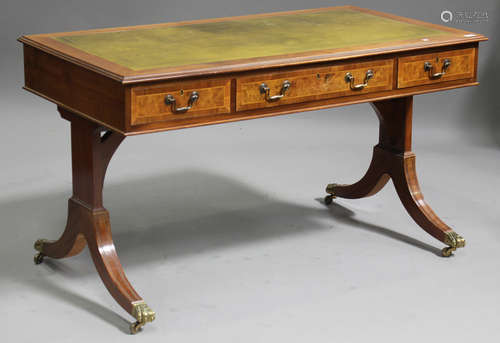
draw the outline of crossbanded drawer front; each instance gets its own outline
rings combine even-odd
[[[331,66],[310,68],[304,68],[286,72],[260,73],[243,77],[237,79],[236,102],[236,111],[270,107],[331,98],[388,90],[393,89],[394,75],[394,60],[390,58],[365,62],[336,64]],[[345,78],[349,72],[351,79]],[[371,72],[371,76],[367,77]]]
[[[398,88],[403,88],[455,80],[475,78],[476,48],[468,48],[466,49],[450,50],[433,53],[421,54],[406,56],[398,58]]]
[[[132,88],[131,99],[131,115],[130,122],[132,126],[137,125],[169,120],[186,119],[216,114],[230,113],[230,88],[231,81],[228,79],[216,79],[209,80],[178,82],[173,82],[148,86],[140,86]]]

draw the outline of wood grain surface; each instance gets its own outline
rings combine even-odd
[[[236,110],[240,111],[259,108],[279,106],[289,104],[367,93],[392,89],[394,63],[394,59],[375,59],[367,62],[349,63],[342,63],[324,67],[312,68],[306,67],[302,69],[293,71],[282,71],[270,73],[254,73],[253,75],[237,78],[236,103]],[[265,82],[270,88],[272,94],[278,94],[285,79],[292,85],[281,100],[272,102],[267,101],[260,91],[260,85]],[[359,90],[352,90],[345,77],[348,72],[352,74],[357,84],[363,83],[368,69],[373,71],[374,77],[368,81],[368,86]]]
[[[469,48],[467,49],[448,50],[440,52],[425,54],[418,54],[398,58],[398,87],[401,88],[434,83],[445,81],[470,78],[474,77],[475,68],[476,52],[476,48]],[[438,73],[442,71],[442,67],[445,60],[449,61],[450,65],[446,70],[444,75],[440,77],[432,77],[432,73]],[[424,70],[424,63],[432,63],[432,70],[428,71]]]
[[[197,81],[170,82],[148,86],[137,86],[132,89],[131,100],[131,126],[135,125],[168,120],[181,120],[192,118],[199,118],[206,115],[230,113],[230,101],[231,83],[230,79],[206,79]],[[190,110],[185,113],[173,113],[171,106],[165,103],[165,97],[169,94],[175,98],[177,107],[187,106],[189,97],[195,91],[199,94],[199,98]]]

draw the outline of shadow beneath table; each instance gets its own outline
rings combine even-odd
[[[420,241],[404,234],[376,225],[355,218],[355,213],[349,209],[339,204],[334,202],[330,205],[326,205],[323,198],[317,198],[316,201],[323,204],[328,207],[334,219],[339,222],[373,233],[379,234],[430,252],[438,256],[442,256],[440,249],[429,244]]]
[[[308,235],[328,230],[334,235],[338,224],[346,224],[394,239],[437,254],[438,249],[402,234],[356,219],[353,212],[337,204],[332,205],[328,210],[311,200],[311,206],[305,206],[271,197],[265,192],[228,177],[198,170],[186,170],[177,172],[106,185],[104,198],[110,212],[114,239],[122,264],[129,268],[163,260],[182,259],[202,253],[218,254],[225,249],[292,236]],[[57,192],[29,198],[14,199],[0,204],[0,216],[2,220],[3,238],[0,242],[0,258],[4,261],[0,275],[0,281],[9,279],[28,284],[52,297],[60,298],[97,316],[123,331],[127,330],[128,322],[104,306],[50,281],[52,273],[77,278],[96,274],[87,251],[66,261],[48,260],[40,267],[49,269],[50,273],[41,277],[34,276],[34,267],[30,259],[34,252],[32,244],[38,238],[45,237],[51,239],[59,237],[65,225],[68,193]]]
[[[56,302],[63,301],[76,308],[80,308],[121,331],[121,332],[129,334],[130,332],[129,326],[133,321],[132,317],[128,320],[105,306],[95,301],[70,290],[66,287],[61,286],[48,278],[44,277],[30,281],[30,286],[38,292],[42,292],[53,299]],[[49,269],[59,263],[53,260],[48,260],[44,262]]]

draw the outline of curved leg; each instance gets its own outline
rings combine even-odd
[[[325,199],[326,204],[331,203],[334,197],[340,197],[353,199],[369,196],[377,193],[391,177],[401,201],[412,218],[427,232],[449,246],[443,250],[443,256],[449,256],[458,248],[465,246],[465,240],[444,223],[432,210],[424,200],[417,180],[415,166],[415,156],[411,151],[412,115],[413,100],[411,96],[371,103],[380,121],[379,142],[374,148],[372,161],[368,170],[364,177],[356,183],[351,185],[328,184],[326,192],[330,194]]]
[[[415,165],[415,155],[411,152],[399,157],[399,166],[393,169],[392,178],[395,187],[399,197],[405,208],[410,215],[415,221],[419,225],[427,232],[437,239],[450,246],[442,250],[443,256],[450,256],[452,252],[457,249],[465,246],[465,240],[457,234],[437,216],[431,208],[425,201],[418,182]]]
[[[125,275],[114,246],[112,238],[108,211],[102,206],[102,191],[106,169],[113,154],[123,140],[125,136],[106,130],[98,125],[62,108],[57,108],[63,117],[71,122],[72,157],[73,177],[73,197],[69,199],[68,212],[68,219],[66,229],[58,241],[37,240],[34,247],[40,252],[35,258],[35,263],[41,263],[44,256],[59,258],[71,256],[80,252],[87,244],[97,270],[107,289],[118,303],[135,318],[136,322],[131,325],[131,333],[137,333],[146,323],[155,320],[155,314],[144,302],[131,285]]]
[[[137,293],[128,280],[124,272],[116,251],[112,238],[108,211],[104,209],[95,210],[93,211],[82,206],[80,210],[84,224],[84,234],[87,240],[89,249],[96,268],[103,282],[110,293],[119,304],[128,312],[136,318],[136,322],[131,324],[130,329],[132,334],[136,333],[148,322],[152,322],[155,318],[155,312],[151,310]]]
[[[390,178],[388,174],[384,172],[383,161],[377,157],[378,155],[374,152],[369,168],[363,177],[357,182],[351,185],[329,184],[326,188],[326,192],[330,194],[325,197],[325,203],[330,204],[335,197],[354,199],[366,197],[376,194],[384,187]]]
[[[58,259],[66,257],[70,257],[78,254],[86,247],[86,242],[82,232],[81,222],[79,217],[74,210],[75,206],[71,200],[68,201],[68,217],[65,231],[57,241],[52,241],[44,239],[40,239],[35,242],[34,247],[39,253],[35,255],[34,260],[35,264],[39,264],[42,263],[45,256]]]

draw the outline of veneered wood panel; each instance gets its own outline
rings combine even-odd
[[[124,87],[121,83],[94,72],[61,59],[30,46],[24,45],[25,86],[28,90],[33,91],[55,102],[59,105],[68,107],[112,128],[116,128],[121,131],[125,131],[124,118]]]
[[[267,73],[259,73],[237,79],[236,102],[236,110],[239,111],[259,108],[272,107],[288,104],[367,93],[392,89],[393,81],[394,59],[388,58],[364,62],[335,64],[331,66],[316,68],[305,68],[294,71]],[[277,101],[270,102],[265,99],[265,95],[260,90],[261,83],[265,83],[271,90],[270,94],[279,94],[284,80],[290,81],[291,85],[284,97]],[[372,71],[374,76],[368,82],[367,86],[362,89],[353,90],[345,78],[348,72],[354,76],[355,84],[363,83],[368,70]]]
[[[476,48],[466,48],[468,49],[448,50],[440,52],[425,54],[418,54],[410,56],[400,57],[398,60],[398,87],[401,88],[461,79],[471,78],[475,76],[476,52]],[[445,59],[450,60],[450,66],[446,69],[445,74],[440,77],[432,77],[431,74],[442,71],[442,66]],[[426,62],[430,63],[434,66],[432,71],[425,70],[424,65]]]
[[[389,99],[432,92],[448,90],[463,87],[479,85],[472,79],[464,79],[460,80],[448,81],[437,84],[433,84],[371,93],[358,93],[355,95],[343,97],[339,97],[285,105],[274,107],[270,107],[234,112],[229,114],[211,115],[200,118],[190,118],[182,120],[158,122],[132,127],[127,133],[127,135],[133,135],[172,130],[230,122],[268,117],[322,109]]]
[[[145,82],[138,85],[123,85],[113,79],[78,66],[32,47],[26,46],[26,89],[76,113],[126,135],[146,133],[270,116],[390,98],[467,86],[476,85],[477,42],[471,44],[429,49],[416,52],[408,52],[353,59],[346,62],[335,62],[297,66],[285,66],[260,72],[251,71],[158,82]],[[397,59],[413,56],[436,55],[451,56],[454,50],[458,51],[475,49],[473,63],[473,76],[452,80],[447,80],[397,89]],[[275,82],[272,90],[272,94],[278,91],[283,80],[292,77],[306,77],[304,92],[314,93],[303,93],[288,103],[281,100],[275,104],[254,107],[255,103],[250,103],[251,108],[237,107],[238,91],[237,80],[248,80],[254,83],[251,89],[258,92],[258,96],[263,96],[258,89],[263,74],[271,82]],[[341,73],[345,94],[332,88],[332,92],[325,94],[325,80],[332,77],[328,71],[333,67],[342,68],[348,67],[355,77],[356,83],[361,82],[368,67],[376,67],[381,61],[389,80],[392,71],[392,84],[386,82],[381,88],[375,83],[376,77],[370,80],[368,88],[361,91],[352,91],[344,80],[346,69]],[[200,102],[189,112],[182,114],[169,114],[170,108],[164,104],[164,98],[169,92],[173,92],[180,106],[184,106],[191,91],[209,87],[209,93],[202,95],[201,99],[211,99],[212,104]],[[220,95],[212,96],[210,92],[220,94],[219,87],[224,87],[224,104],[220,107]],[[383,63],[386,59],[392,61],[393,69]],[[180,94],[180,89],[184,89],[184,99]],[[142,102],[137,103],[137,94]],[[287,92],[287,97],[293,94]]]
[[[150,123],[159,121],[185,119],[194,118],[213,114],[230,113],[230,79],[207,79],[199,81],[171,82],[157,85],[139,86],[132,88],[131,103],[131,125]],[[190,96],[194,91],[198,92],[199,98],[193,105],[191,109],[184,113],[173,113],[170,105],[165,103],[165,97],[169,94],[175,98],[177,107],[186,106]]]

